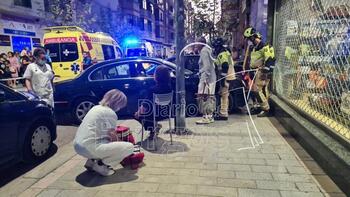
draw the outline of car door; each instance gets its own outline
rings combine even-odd
[[[3,165],[13,160],[18,158],[18,146],[19,132],[18,128],[19,128],[21,122],[26,121],[23,118],[25,104],[26,100],[21,96],[7,88],[0,85],[0,98],[1,96],[0,105],[0,161],[0,165]]]
[[[102,98],[105,93],[113,89],[117,89],[123,92],[127,96],[128,102],[127,106],[117,113],[120,115],[130,115],[134,113],[134,105],[137,99],[140,88],[133,78],[131,77],[134,72],[134,67],[130,66],[131,62],[127,61],[123,62],[112,63],[99,68],[91,73],[89,81],[89,86],[90,84],[94,93],[98,98]]]

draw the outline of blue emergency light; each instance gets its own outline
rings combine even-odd
[[[135,38],[126,38],[125,40],[125,44],[128,45],[134,45],[139,43],[139,40]]]

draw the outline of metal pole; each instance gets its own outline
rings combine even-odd
[[[180,54],[180,51],[184,48],[185,44],[184,29],[185,31],[184,24],[185,19],[184,14],[184,0],[175,0],[175,10],[176,32],[176,66],[177,64],[176,71],[176,104],[175,131],[178,133],[182,133],[186,131],[185,112],[186,105],[185,96],[185,84],[184,73],[183,54]]]

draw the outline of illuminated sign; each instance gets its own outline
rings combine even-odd
[[[77,38],[75,37],[61,37],[59,38],[50,38],[44,39],[44,44],[57,43],[75,43],[77,42]]]

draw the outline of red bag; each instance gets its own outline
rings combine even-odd
[[[117,126],[115,130],[116,133],[118,138],[118,141],[122,141],[129,142],[135,145],[135,139],[133,135],[132,134],[132,133],[128,127],[120,125],[121,126]]]

